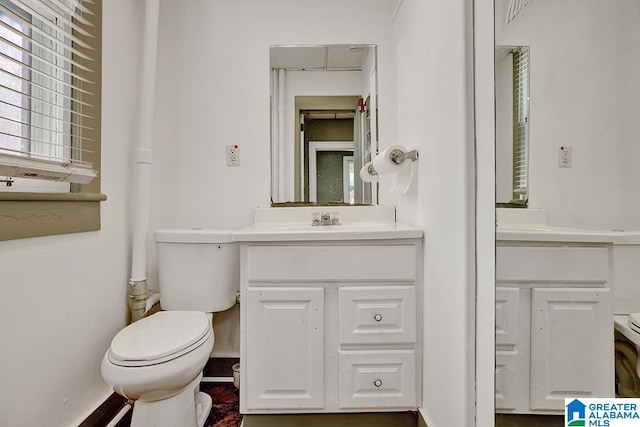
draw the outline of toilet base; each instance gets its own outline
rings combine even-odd
[[[198,377],[184,388],[181,392],[167,399],[151,401],[145,401],[143,396],[134,403],[131,423],[130,427],[173,427],[177,426],[194,427],[203,427],[212,406],[212,400],[210,396],[199,391],[199,386],[202,376],[202,372]]]

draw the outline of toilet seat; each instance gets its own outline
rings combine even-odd
[[[155,365],[175,359],[195,349],[204,343],[213,333],[209,317],[204,312],[190,311],[161,311],[138,321],[121,330],[113,339],[108,352],[108,360],[115,365],[127,367],[137,367]]]

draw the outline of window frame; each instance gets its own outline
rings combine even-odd
[[[89,184],[72,184],[72,192],[64,193],[0,192],[0,241],[25,238],[91,231],[97,231],[101,228],[100,203],[108,198],[101,192],[100,172],[96,177]],[[91,162],[99,173],[101,168],[100,156],[101,136],[101,94],[102,80],[101,75],[102,43],[102,0],[94,0],[94,15],[90,17],[97,31],[92,42],[96,52],[95,81],[96,90],[89,100],[86,94],[85,98],[95,106],[95,120],[87,134],[97,142],[94,152],[85,154],[86,160]]]

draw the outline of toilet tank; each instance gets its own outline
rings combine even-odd
[[[167,229],[154,232],[157,251],[158,275],[161,306],[162,310],[188,310],[208,312],[223,311],[232,307],[236,301],[236,293],[239,288],[239,273],[240,255],[239,244],[231,239],[232,230],[194,229]]]

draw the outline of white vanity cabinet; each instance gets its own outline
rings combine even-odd
[[[498,242],[496,260],[496,411],[504,413],[564,413],[564,398],[614,397],[614,365],[611,297],[610,293],[611,271],[611,245],[554,243],[550,242]]]
[[[421,331],[420,327],[422,291],[421,283],[422,239],[385,239],[379,240],[295,241],[241,241],[241,362],[240,411],[246,414],[324,412],[401,411],[416,409],[419,400],[421,381]]]

